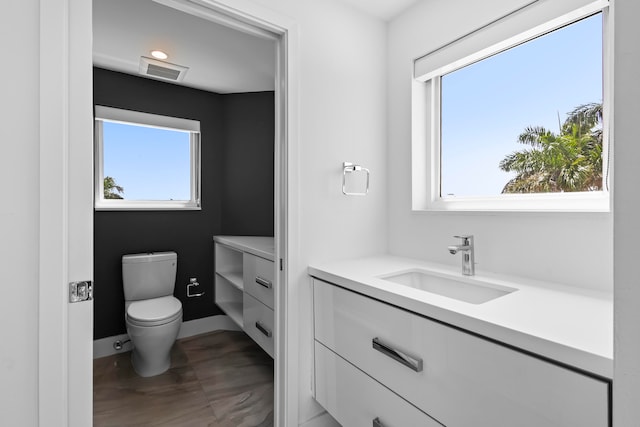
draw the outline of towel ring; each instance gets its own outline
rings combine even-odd
[[[370,177],[370,173],[369,169],[363,167],[349,162],[343,162],[343,169],[342,190],[342,194],[350,196],[364,196],[368,194],[369,188]],[[366,173],[366,184],[364,192],[348,192],[346,189],[346,178],[348,173],[362,172]]]

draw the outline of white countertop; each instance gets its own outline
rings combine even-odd
[[[226,245],[239,250],[239,251],[246,252],[271,261],[274,261],[275,246],[274,245],[274,237],[252,236],[233,236],[220,235],[212,237],[215,242]]]
[[[376,276],[418,268],[460,277],[460,270],[439,264],[413,259],[390,256],[380,256],[331,263],[324,265],[309,266],[309,274],[317,278],[452,325],[565,364],[609,379],[613,378],[613,298],[612,294],[557,284],[477,272],[473,279],[484,280],[519,289],[514,292],[480,304],[471,304],[384,280]]]

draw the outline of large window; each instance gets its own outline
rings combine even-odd
[[[603,74],[607,69],[604,40],[607,13],[605,1],[598,1],[550,19],[534,4],[503,18],[443,49],[416,60],[416,82],[414,86],[413,185],[414,209],[471,210],[607,210],[609,202],[608,186],[607,91]],[[544,21],[533,28],[521,26],[532,20]]]
[[[190,120],[98,106],[96,106],[96,195],[95,199],[96,209],[108,210],[153,209],[157,210],[180,209],[200,209],[200,141],[199,122]]]

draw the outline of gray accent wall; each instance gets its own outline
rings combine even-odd
[[[124,297],[122,287],[121,258],[124,254],[155,251],[174,251],[178,253],[178,264],[175,295],[183,303],[183,319],[186,321],[223,313],[213,304],[213,234],[273,235],[273,198],[274,100],[272,92],[229,94],[222,95],[102,69],[94,67],[94,104],[196,120],[201,122],[202,209],[198,211],[94,211],[94,340],[125,333],[124,310]],[[186,298],[186,286],[190,277],[196,277],[206,293],[201,298]]]
[[[273,235],[274,213],[274,171],[273,167],[274,151],[274,101],[272,92],[223,95],[223,100],[225,139],[222,167],[223,171],[222,204],[222,226],[224,234],[237,235]]]

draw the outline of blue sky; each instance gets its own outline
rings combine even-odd
[[[442,195],[453,194],[457,196],[482,195],[498,195],[511,176],[499,169],[498,165],[505,155],[526,148],[516,140],[527,126],[541,126],[558,133],[558,114],[563,122],[567,113],[579,105],[594,102],[602,102],[602,15],[598,14],[562,29],[449,74],[442,77]]]
[[[123,198],[130,200],[190,200],[190,132],[169,130],[157,128],[131,125],[104,121],[103,125],[104,149],[104,176],[112,176],[118,185],[124,188]]]

